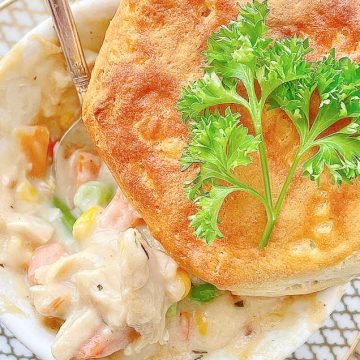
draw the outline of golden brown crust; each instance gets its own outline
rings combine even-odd
[[[235,289],[255,289],[277,281],[286,283],[292,279],[300,279],[314,273],[314,280],[324,270],[338,265],[360,249],[360,186],[358,181],[352,186],[344,185],[340,190],[331,184],[326,176],[319,190],[312,181],[302,178],[300,168],[290,189],[269,245],[265,250],[259,249],[258,242],[266,220],[264,208],[258,201],[244,193],[233,194],[226,201],[221,212],[221,229],[226,237],[209,246],[195,239],[187,217],[195,212],[194,206],[186,198],[183,188],[184,180],[194,174],[180,172],[178,159],[187,141],[187,129],[181,122],[175,106],[182,87],[201,76],[202,53],[210,33],[238,15],[237,0],[144,0],[140,2],[133,0],[122,0],[118,11],[107,33],[105,41],[97,61],[84,107],[85,122],[99,150],[121,187],[137,210],[141,213],[153,234],[182,266],[201,278],[222,288]],[[315,58],[321,56],[334,45],[340,55],[350,55],[353,59],[360,60],[360,0],[269,0],[271,10],[269,22],[273,36],[280,37],[294,34],[310,36]],[[274,197],[278,194],[299,140],[296,131],[284,114],[279,111],[270,111],[265,113],[264,132],[268,153]],[[245,174],[238,174],[255,187],[262,189],[258,158],[254,155],[254,163],[247,168]],[[357,261],[356,271],[347,269],[347,277],[360,270],[360,265]],[[247,114],[243,114],[242,121],[251,128]],[[327,279],[327,286],[337,281]]]

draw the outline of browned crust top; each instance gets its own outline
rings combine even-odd
[[[269,281],[301,276],[336,265],[360,249],[360,188],[358,180],[353,186],[343,185],[341,189],[336,188],[325,174],[320,190],[312,181],[302,177],[299,169],[289,191],[269,245],[265,250],[259,249],[258,242],[266,222],[266,213],[261,203],[244,193],[235,193],[228,197],[221,211],[221,229],[225,237],[208,246],[194,237],[187,217],[195,212],[193,204],[187,199],[183,189],[184,180],[194,174],[181,172],[178,160],[187,141],[187,130],[180,120],[180,115],[175,107],[181,88],[201,76],[202,52],[206,47],[207,39],[211,32],[238,15],[237,1],[225,0],[122,0],[118,11],[106,35],[106,39],[97,61],[84,107],[85,122],[100,152],[122,189],[134,206],[143,216],[153,234],[182,266],[194,274],[222,288],[233,288],[240,284],[256,286]],[[310,43],[315,49],[312,57],[320,57],[332,47],[336,47],[338,55],[350,55],[354,60],[360,61],[360,0],[269,0],[270,12],[269,24],[273,36],[282,37],[296,34],[310,37]],[[273,110],[264,113],[264,133],[268,154],[274,197],[279,193],[298,143],[297,131],[282,112]],[[254,162],[243,172],[239,167],[237,175],[262,192],[261,172],[258,156],[253,156]],[[247,113],[242,113],[242,122],[251,128]]]

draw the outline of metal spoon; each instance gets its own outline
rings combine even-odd
[[[57,32],[67,65],[78,94],[81,106],[87,90],[90,78],[90,73],[88,69],[72,13],[67,0],[45,0],[50,8],[56,32]],[[58,180],[62,176],[61,181],[56,181],[57,191],[57,195],[70,206],[72,206],[72,196],[69,197],[71,185],[67,180],[69,175],[60,169],[66,169],[67,161],[65,155],[65,150],[73,145],[95,152],[96,151],[84,124],[81,117],[69,128],[60,141],[59,146],[55,154],[54,162],[55,168],[55,175]],[[162,246],[153,239],[150,234],[148,229],[143,226],[138,229],[143,239],[148,246],[159,251],[164,252]]]
[[[4,9],[10,5],[16,2],[18,0],[5,0],[1,2],[0,5],[0,11]]]
[[[46,0],[51,12],[55,30],[59,38],[60,42],[69,71],[77,91],[81,106],[88,87],[90,77],[90,73],[85,59],[84,54],[71,10],[67,0]],[[55,154],[54,163],[55,174],[56,178],[63,177],[61,181],[57,181],[57,195],[68,203],[71,201],[68,197],[70,185],[66,180],[69,178],[68,174],[62,172],[61,169],[65,169],[65,151],[73,145],[79,146],[88,150],[95,151],[95,148],[88,134],[81,117],[68,129],[61,139]]]

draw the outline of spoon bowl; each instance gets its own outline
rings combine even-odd
[[[73,15],[67,0],[46,0],[51,13],[56,33],[57,33],[70,74],[75,86],[81,106],[87,90],[90,79],[90,73],[85,59],[83,50],[77,30]],[[61,139],[58,145],[55,153],[54,162],[55,178],[62,176],[62,181],[57,182],[57,195],[69,205],[71,201],[68,196],[71,185],[69,181],[70,177],[66,175],[66,168],[67,150],[75,146],[92,152],[96,152],[95,148],[88,134],[81,117],[68,129]]]
[[[71,191],[71,184],[67,175],[68,167],[68,161],[69,153],[68,149],[79,148],[79,147],[84,150],[95,153],[96,151],[84,124],[80,117],[78,120],[74,122],[70,128],[66,132],[61,139],[54,154],[54,168],[55,178],[59,178],[62,177],[61,181],[56,181],[56,195],[64,201],[68,206],[72,206]]]

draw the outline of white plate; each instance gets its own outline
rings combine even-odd
[[[57,99],[56,95],[52,96],[52,83],[35,81],[42,71],[51,74],[57,71],[64,73],[63,63],[56,63],[62,69],[51,68],[53,63],[49,60],[56,48],[49,48],[48,42],[56,42],[56,37],[50,21],[45,21],[22,40],[0,63],[0,129],[4,129],[4,134],[0,134],[0,138],[18,124],[25,117],[30,121],[39,111],[43,97],[46,96],[50,111]],[[321,292],[310,301],[305,297],[299,297],[294,303],[290,312],[279,327],[267,332],[263,338],[256,344],[257,350],[252,349],[249,353],[257,355],[250,355],[249,359],[258,360],[278,360],[290,354],[308,338],[324,322],[339,300],[343,292],[341,286]],[[50,350],[54,335],[38,322],[26,297],[19,296],[16,285],[5,270],[0,270],[0,295],[4,296],[22,310],[23,314],[15,313],[4,314],[0,312],[0,319],[18,339],[22,342],[42,360],[53,359]],[[105,31],[109,22],[116,10],[119,0],[98,1],[94,0],[86,0],[74,6],[74,14],[86,53],[89,62],[93,62],[98,51]],[[218,351],[206,359],[234,359],[230,354],[223,351]],[[320,305],[322,309],[314,310],[314,304]]]

